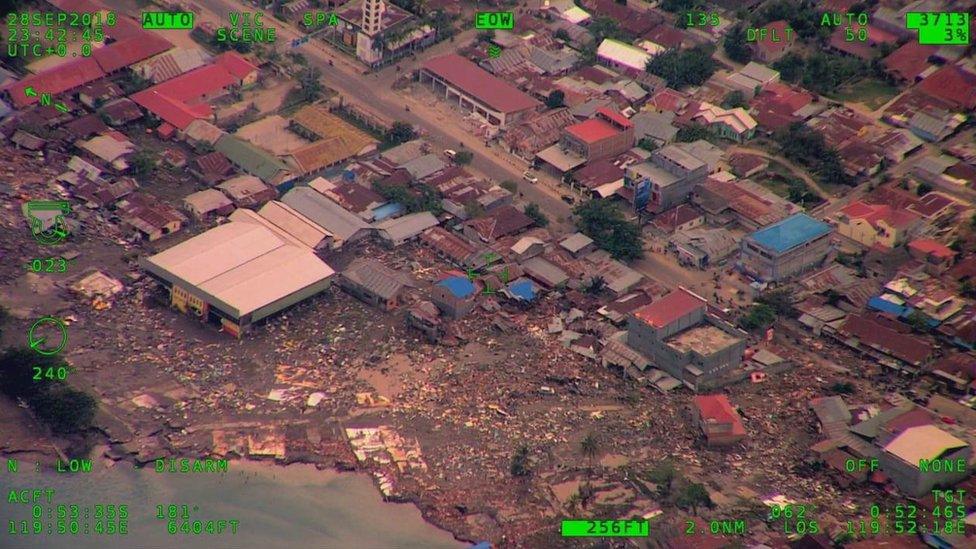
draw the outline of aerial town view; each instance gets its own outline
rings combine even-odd
[[[8,0],[0,9],[0,548],[802,548],[976,548],[976,161],[976,0]]]

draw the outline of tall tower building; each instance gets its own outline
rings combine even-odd
[[[376,35],[382,29],[382,17],[385,10],[385,6],[383,0],[364,0],[362,7],[362,31],[367,35],[371,37]]]

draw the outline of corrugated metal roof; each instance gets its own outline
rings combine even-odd
[[[937,458],[947,451],[965,447],[967,443],[933,425],[924,425],[909,428],[886,445],[885,451],[899,458],[913,466],[918,467],[920,460],[931,460]]]
[[[505,81],[490,74],[462,56],[455,54],[449,54],[427,60],[423,65],[423,69],[432,73],[489,107],[503,113],[510,113],[535,108],[540,103]]]
[[[374,227],[391,240],[397,241],[413,237],[434,226],[438,225],[438,221],[436,217],[429,212],[425,211],[407,215],[399,218],[387,220],[375,223]]]
[[[404,286],[400,274],[375,260],[358,258],[341,273],[345,282],[361,287],[385,300],[394,299]]]
[[[805,214],[799,213],[753,233],[749,237],[760,245],[777,253],[783,253],[798,246],[831,232],[831,227],[827,224],[812,218]]]
[[[344,209],[337,203],[308,187],[296,187],[284,195],[281,200],[308,218],[327,231],[335,235],[338,240],[348,240],[361,230],[371,230],[370,225],[356,215]]]
[[[679,288],[660,299],[635,311],[634,316],[655,328],[662,328],[682,317],[698,309],[706,309],[707,301],[683,288]]]
[[[230,311],[240,317],[273,303],[332,276],[335,272],[308,248],[289,244],[261,225],[233,221],[214,228],[145,260],[145,266],[150,270],[169,279],[178,281],[181,285],[194,287],[234,310]]]
[[[280,172],[286,170],[287,166],[272,154],[230,134],[224,134],[214,145],[215,150],[223,154],[233,163],[246,172],[256,176],[266,183],[273,183],[276,175]]]

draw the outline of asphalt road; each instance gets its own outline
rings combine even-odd
[[[520,195],[524,201],[537,203],[550,220],[552,228],[562,233],[570,229],[571,207],[561,200],[555,188],[558,182],[539,173],[541,183],[533,185],[521,179],[523,170],[486,147],[481,139],[465,132],[457,122],[448,120],[446,124],[438,122],[434,112],[415,101],[411,101],[392,90],[391,86],[398,75],[395,66],[389,66],[379,71],[366,74],[362,65],[314,39],[292,50],[290,41],[302,35],[290,25],[276,20],[265,14],[265,26],[277,26],[277,47],[282,53],[296,50],[305,55],[311,65],[322,70],[324,84],[340,93],[345,101],[361,105],[387,119],[407,122],[424,131],[427,140],[439,149],[460,149],[460,143],[475,154],[470,168],[496,181],[512,180],[518,182]],[[255,11],[252,6],[230,0],[194,0],[200,5],[220,18],[219,24],[226,26],[228,14],[233,11]],[[401,71],[409,71],[427,57],[454,50],[475,36],[473,31],[458,34],[454,42],[443,42],[421,53],[417,61],[403,61]],[[409,101],[410,111],[404,109]],[[561,217],[567,222],[558,223]]]

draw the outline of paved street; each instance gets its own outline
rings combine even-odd
[[[563,233],[572,228],[570,222],[558,223],[559,218],[570,220],[571,208],[559,199],[559,193],[554,189],[558,182],[540,173],[540,184],[532,185],[522,179],[523,168],[485,146],[481,139],[467,133],[453,120],[438,121],[436,113],[420,103],[406,98],[392,90],[392,85],[398,75],[411,70],[426,58],[455,50],[475,36],[474,30],[458,34],[453,42],[445,41],[421,53],[416,60],[403,60],[399,74],[393,65],[365,75],[363,66],[316,40],[311,40],[295,49],[305,55],[311,65],[322,70],[324,84],[340,93],[346,101],[363,106],[388,119],[407,122],[424,131],[428,140],[440,149],[459,149],[461,143],[474,153],[473,169],[496,181],[510,180],[517,181],[524,200],[537,203],[548,216],[555,232]],[[199,4],[217,16],[216,24],[227,25],[227,14],[233,11],[255,9],[250,6],[231,0],[197,0]],[[277,45],[280,52],[289,52],[291,40],[302,35],[293,27],[266,14],[264,20],[266,26],[276,26],[278,35]]]

